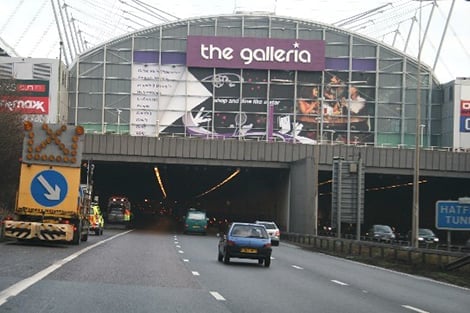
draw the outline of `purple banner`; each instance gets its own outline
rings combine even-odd
[[[169,64],[173,64],[184,65],[186,62],[185,57],[186,59],[186,53],[182,52],[163,52],[159,53],[158,51],[134,51],[134,63],[151,63],[155,64],[159,63],[161,55],[161,60],[160,64],[164,65]]]
[[[232,37],[228,37],[188,36],[187,43],[187,51],[186,62],[188,67],[227,68],[273,69],[286,70],[321,71],[325,69],[325,42],[320,40],[279,39]]]

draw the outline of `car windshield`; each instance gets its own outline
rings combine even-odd
[[[204,220],[206,217],[204,213],[200,212],[192,212],[188,214],[188,218],[190,219],[197,220]]]
[[[381,232],[388,233],[392,233],[392,231],[390,227],[385,225],[377,225],[376,227],[376,231]]]
[[[256,238],[261,238],[265,239],[269,238],[265,228],[260,226],[244,225],[236,225],[232,228],[231,235],[235,237]]]
[[[434,234],[432,230],[428,229],[419,229],[419,235],[424,236],[434,236]]]
[[[263,222],[258,222],[258,224],[263,225],[264,225],[266,229],[277,229],[277,227],[275,223]]]

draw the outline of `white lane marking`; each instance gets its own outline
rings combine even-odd
[[[226,299],[221,295],[217,292],[215,291],[210,291],[210,293],[216,300],[221,301],[225,301]]]
[[[183,262],[189,262],[189,259],[183,259]]]
[[[126,234],[133,230],[128,230],[128,231],[121,233],[94,244],[83,249],[63,259],[58,261],[50,266],[39,272],[31,276],[20,281],[6,289],[0,292],[0,306],[7,302],[9,298],[17,295],[23,291],[44,278],[67,263],[71,261],[82,254],[98,246],[116,238]]]
[[[192,274],[195,276],[200,276],[200,274],[196,271],[192,271]]]
[[[425,311],[418,308],[416,308],[412,306],[407,305],[403,305],[401,306],[410,310],[412,310],[416,312],[423,313],[430,313],[427,311]]]
[[[178,250],[178,253],[183,254],[185,252],[182,250]]]
[[[331,280],[331,282],[344,286],[348,286],[348,284],[337,280]]]
[[[292,265],[292,267],[296,269],[303,270],[303,268],[299,266],[295,265]]]
[[[177,248],[181,248],[181,246],[180,245],[176,245]]]

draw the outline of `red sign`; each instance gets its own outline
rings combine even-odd
[[[19,112],[23,114],[49,114],[49,97],[44,97],[24,96],[20,97],[14,99],[14,100],[10,99],[0,98],[0,108],[5,108],[10,111]]]
[[[470,100],[461,100],[460,103],[460,110],[461,116],[470,116]]]
[[[47,88],[45,84],[17,84],[17,89],[18,91],[29,92],[46,92],[47,90]]]

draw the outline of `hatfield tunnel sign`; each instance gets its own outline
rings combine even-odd
[[[315,71],[322,71],[325,67],[325,42],[320,40],[280,39],[240,37],[204,36],[188,36],[187,43],[187,58],[186,62],[188,67],[226,68],[236,68],[294,70]]]
[[[436,229],[459,230],[470,230],[470,199],[465,198],[465,200],[453,201],[436,201]]]

